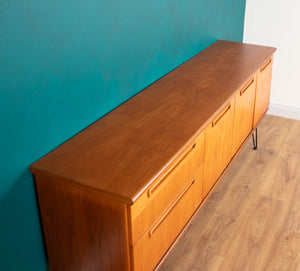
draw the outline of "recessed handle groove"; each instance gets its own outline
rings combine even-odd
[[[230,109],[231,107],[231,103],[228,105],[227,105],[223,112],[212,122],[212,127],[216,126],[216,125],[222,118]]]
[[[260,72],[261,72],[266,69],[267,66],[271,63],[272,59],[271,58],[261,67]]]
[[[254,78],[253,78],[251,79],[250,79],[246,85],[247,86],[243,86],[245,87],[241,90],[240,91],[240,95],[241,97],[252,84],[254,82]]]

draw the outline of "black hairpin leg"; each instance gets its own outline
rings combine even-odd
[[[257,127],[254,132],[253,130],[252,136],[253,144],[253,149],[256,150],[257,148],[258,141],[257,136]],[[255,137],[254,135],[255,133]]]

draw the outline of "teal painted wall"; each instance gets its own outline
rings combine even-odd
[[[0,270],[46,270],[46,263],[32,177],[28,169],[29,165],[145,87],[208,46],[218,39],[242,41],[245,4],[245,0],[153,0],[149,1],[133,0],[129,1],[99,0],[54,0],[50,1],[22,0],[1,0],[0,5],[0,128]]]

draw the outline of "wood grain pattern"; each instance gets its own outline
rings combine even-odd
[[[256,151],[252,151],[252,144],[250,140],[234,162],[212,195],[193,222],[190,228],[176,246],[160,269],[164,271],[171,270],[207,270],[224,271],[255,270],[259,271],[268,270],[278,270],[282,271],[299,270],[300,266],[300,174],[300,121],[271,116],[267,115],[260,124],[260,145]]]
[[[232,146],[232,154],[234,155],[249,134],[252,129],[253,121],[254,108],[254,104],[256,84],[256,75],[253,75],[249,81],[245,85],[235,97],[235,103],[234,118]]]
[[[254,128],[262,116],[267,110],[269,106],[270,96],[271,85],[272,71],[273,61],[273,57],[270,57],[262,66],[258,72],[257,79],[256,95],[255,102],[254,118],[253,122],[253,126]]]
[[[274,48],[223,41],[218,41],[135,96],[41,159],[30,167],[32,173],[45,172],[62,177],[80,185],[96,189],[107,195],[131,204],[155,179],[192,141],[218,113],[218,110],[226,105],[240,89],[247,80],[274,52]]]
[[[221,110],[219,114],[206,129],[205,154],[204,183],[203,181],[203,197],[205,197],[217,180],[230,161],[232,157],[232,132],[233,128],[234,106],[234,100],[233,100]]]
[[[125,204],[101,198],[97,193],[93,193],[84,190],[79,187],[71,185],[61,179],[55,179],[45,175],[39,177],[39,181],[36,184],[45,240],[47,244],[47,252],[51,270],[56,271],[87,271],[102,270],[113,271],[117,270],[123,271],[129,271],[129,250],[127,226],[127,212]]]
[[[153,270],[173,242],[181,231],[201,202],[203,171],[203,164],[201,164],[190,181],[189,181],[171,204],[155,222],[137,243],[133,248],[134,264],[134,270],[139,270],[148,271]]]

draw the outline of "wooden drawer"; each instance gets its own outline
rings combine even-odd
[[[145,271],[154,269],[170,246],[174,241],[197,208],[201,201],[203,170],[203,165],[202,163],[198,169],[197,169],[193,178],[185,184],[175,199],[152,225],[132,249],[133,256],[134,270],[138,271],[142,270]]]
[[[190,146],[189,146],[171,169],[161,175],[141,196],[130,208],[131,226],[132,233],[131,244],[135,244],[136,242],[153,222],[160,216],[163,211],[170,203],[187,182],[191,179],[196,170],[204,160],[204,132],[202,132]]]

